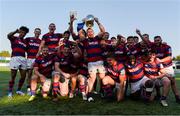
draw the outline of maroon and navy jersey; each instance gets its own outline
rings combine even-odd
[[[99,39],[97,35],[96,37],[92,38],[85,39],[85,40],[81,42],[83,42],[83,46],[86,50],[87,54],[87,61],[90,62],[94,62],[98,61],[103,60],[102,55],[102,51],[100,43],[100,40],[101,42],[100,37]]]
[[[110,76],[110,77],[118,82],[120,81],[119,78],[120,75],[125,75],[125,68],[123,64],[121,63],[117,63],[117,65],[113,66],[109,66],[106,68],[107,72],[107,75]]]
[[[83,61],[81,62],[80,63],[79,74],[80,74],[86,77],[88,76],[88,69],[87,62]]]
[[[156,46],[154,43],[153,47],[154,51],[155,49],[156,51],[157,58],[162,59],[169,56],[172,56],[172,51],[170,46],[165,44],[161,44],[160,46]],[[162,63],[164,67],[167,67],[172,65],[172,60],[168,60],[170,61],[162,62]]]
[[[157,61],[153,61],[155,62],[144,62],[144,72],[147,77],[152,79],[159,75],[159,72],[163,67],[161,63]]]
[[[53,53],[56,52],[56,48],[59,44],[60,39],[64,36],[63,35],[59,33],[53,33],[55,34],[50,33],[46,33],[48,34],[43,35],[42,40],[46,41],[45,42],[45,45],[47,45],[49,49],[49,51]]]
[[[85,51],[82,44],[80,43],[79,42],[78,47],[81,49],[82,55],[80,62],[79,73],[80,74],[86,77],[88,76],[88,68],[87,63],[88,65],[87,61],[85,61],[84,57],[85,55]]]
[[[74,44],[74,42],[69,40],[60,40],[60,44],[64,45],[63,46],[62,48],[61,46],[61,49],[65,46],[69,47],[71,49]]]
[[[71,73],[72,74],[77,72],[77,67],[74,63],[73,60],[74,62],[73,58],[74,59],[72,54],[71,54],[67,56],[65,56],[65,55],[61,53],[57,53],[57,54],[54,60],[56,60],[54,61],[59,63],[59,67],[63,72],[67,73]]]
[[[127,58],[125,45],[118,45],[114,50],[115,58],[116,56],[117,61],[121,63],[125,63],[125,62]]]
[[[10,38],[9,39],[11,43],[12,52],[11,57],[18,56],[26,57],[25,56],[26,48],[26,44],[24,40],[25,39],[22,39],[14,36]]]
[[[35,62],[34,67],[38,67],[38,69],[39,73],[44,74],[42,75],[46,76],[46,78],[51,78],[52,70],[53,72],[54,60],[54,55],[52,54],[50,55],[49,53],[48,55],[44,57],[41,55],[36,58]]]
[[[138,52],[138,57],[140,57],[150,51],[151,49],[150,45],[147,44],[143,45],[139,42],[139,43],[136,44],[136,45]]]
[[[102,52],[102,56],[104,60],[105,61],[108,56],[108,54],[112,52],[113,50],[113,48],[111,44],[111,40],[105,40],[105,41],[107,45],[103,46],[101,46]]]
[[[128,75],[130,82],[136,82],[140,80],[144,77],[144,74],[143,63],[138,60],[137,60],[135,64],[136,65],[131,65],[130,63],[126,62],[125,66],[126,66],[127,75]]]
[[[133,55],[137,57],[138,57],[139,53],[139,49],[138,49],[137,45],[129,46],[127,44],[125,45],[126,51],[126,55],[128,56]]]
[[[37,55],[40,44],[41,40],[39,38],[29,37],[30,38],[26,38],[25,40],[27,47],[27,58],[36,58],[36,53]]]

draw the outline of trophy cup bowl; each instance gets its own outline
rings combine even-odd
[[[87,15],[85,19],[85,23],[88,28],[92,28],[94,25],[94,16],[90,14],[88,15]]]

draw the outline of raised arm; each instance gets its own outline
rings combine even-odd
[[[102,37],[105,31],[105,30],[104,26],[100,23],[98,18],[96,16],[94,19],[98,26],[100,30],[99,34],[98,32],[98,37]]]
[[[7,36],[8,39],[11,40],[15,34],[19,32],[19,30],[17,29],[14,31],[9,33]]]
[[[136,33],[139,35],[143,42],[144,41],[146,43],[150,43],[150,40],[149,39],[145,39],[142,35],[139,29],[136,29]]]
[[[77,19],[73,16],[75,15],[70,16],[70,17],[69,30],[72,35],[72,38],[75,39],[77,35],[76,34],[74,31],[73,26],[73,22]]]

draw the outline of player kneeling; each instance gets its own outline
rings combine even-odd
[[[104,92],[107,94],[107,98],[108,97],[112,96],[112,86],[115,86],[117,90],[117,94],[116,92],[117,97],[117,101],[122,101],[124,98],[124,94],[126,81],[126,77],[124,65],[122,63],[118,63],[114,56],[115,55],[111,55],[109,56],[108,56],[107,60],[108,64],[107,68],[107,72],[106,76],[102,79],[103,87]]]
[[[127,72],[127,75],[129,79],[131,87],[131,98],[137,100],[135,99],[142,98],[146,101],[151,101],[152,97],[153,98],[152,94],[154,86],[153,80],[152,82],[148,77],[147,78],[144,74],[144,72],[143,67],[144,67],[142,62],[133,55],[131,55],[128,60],[126,64],[125,64]]]
[[[155,95],[162,98],[160,98],[162,106],[166,106],[167,108],[168,104],[166,100],[167,97],[169,92],[170,86],[170,81],[167,74],[163,73],[162,74],[163,67],[162,63],[160,63],[156,57],[156,52],[154,51],[150,51],[146,59],[148,60],[144,63],[145,75],[149,78],[154,81],[157,95]],[[160,96],[160,87],[163,87],[162,96]]]
[[[55,72],[56,70],[53,80],[53,95],[54,97],[53,101],[57,101],[58,99],[58,94],[60,94],[62,96],[68,96],[69,90],[69,80],[74,81],[72,80],[77,78],[77,73],[76,68],[73,67],[74,62],[72,61],[74,61],[74,57],[71,53],[70,49],[68,45],[65,45],[60,47],[56,56],[54,60],[55,60]],[[70,96],[73,96],[73,93],[72,95],[70,91]],[[60,79],[60,83],[59,81]]]
[[[33,101],[35,98],[35,94],[37,86],[38,81],[39,79],[42,85],[42,94],[43,98],[47,98],[48,93],[50,88],[51,82],[51,77],[52,79],[51,74],[53,69],[54,61],[54,55],[51,54],[51,55],[48,53],[49,51],[47,46],[44,46],[42,49],[42,55],[38,56],[35,61],[34,68],[34,75],[32,76],[31,83],[31,98],[30,96],[29,101]]]
[[[82,95],[83,100],[87,100],[87,94],[88,88],[87,84],[88,78],[88,72],[87,63],[84,59],[80,64],[80,68],[78,76],[79,86],[80,91]]]

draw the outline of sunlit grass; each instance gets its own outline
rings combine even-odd
[[[74,115],[72,114],[81,115],[95,114],[104,115],[102,114],[111,115],[127,115],[125,114],[134,115],[143,115],[141,114],[150,115],[168,115],[166,114],[172,115],[176,115],[180,114],[180,105],[175,102],[175,99],[173,94],[172,91],[170,93],[168,97],[168,101],[169,105],[168,108],[165,108],[160,105],[159,101],[155,101],[151,103],[145,103],[142,101],[133,101],[129,99],[126,99],[125,101],[118,103],[115,100],[109,101],[102,99],[97,95],[93,96],[95,97],[95,102],[93,103],[89,103],[86,101],[82,101],[82,99],[80,95],[75,97],[74,99],[66,99],[62,98],[57,102],[53,102],[52,99],[43,99],[41,95],[38,95],[36,99],[32,102],[28,102],[28,100],[30,96],[24,95],[26,96],[19,96],[15,94],[14,93],[13,99],[9,99],[7,96],[8,82],[10,78],[10,72],[8,71],[0,71],[0,115],[30,115],[34,114],[43,115],[54,115],[59,114]],[[180,91],[180,74],[176,74],[177,85]],[[17,86],[17,82],[19,78],[19,74],[16,79],[16,82],[14,90],[15,91]],[[24,84],[23,92],[24,91],[26,91],[25,86]]]

